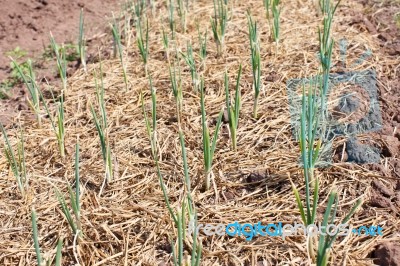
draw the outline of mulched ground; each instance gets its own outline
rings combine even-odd
[[[148,91],[148,82],[136,47],[133,28],[131,44],[124,40],[127,48],[129,87],[126,92],[119,61],[108,56],[111,45],[110,38],[103,38],[103,69],[110,128],[109,132],[116,165],[116,180],[101,190],[104,174],[98,140],[88,107],[95,100],[93,72],[99,68],[99,63],[90,64],[88,74],[79,69],[70,79],[65,101],[67,124],[67,160],[62,160],[59,156],[55,139],[49,125],[37,129],[25,107],[7,116],[9,135],[14,137],[17,131],[14,126],[21,122],[26,132],[26,149],[30,186],[27,198],[21,199],[4,157],[0,157],[0,262],[4,265],[35,265],[30,223],[30,211],[33,206],[37,211],[42,252],[52,253],[59,235],[65,237],[63,255],[67,266],[78,262],[84,265],[155,265],[170,262],[171,250],[168,237],[174,236],[174,227],[166,210],[151,158],[139,101],[139,91]],[[289,177],[300,187],[303,180],[297,162],[299,156],[298,145],[291,137],[286,84],[287,80],[315,74],[319,63],[315,55],[318,45],[316,29],[321,20],[315,5],[309,3],[301,5],[292,1],[283,3],[282,20],[282,41],[278,48],[269,40],[269,31],[261,1],[234,2],[234,15],[228,25],[224,58],[216,58],[216,50],[209,31],[209,53],[206,69],[201,71],[205,77],[207,114],[211,123],[224,105],[223,74],[227,68],[232,84],[240,62],[244,63],[241,87],[243,105],[238,135],[239,147],[237,152],[231,151],[227,124],[223,126],[217,149],[214,172],[216,189],[205,193],[195,188],[194,197],[198,210],[200,223],[261,222],[301,222],[290,186]],[[345,140],[338,140],[334,145],[336,157],[334,167],[316,171],[321,180],[321,201],[325,200],[332,185],[336,185],[341,203],[338,216],[342,218],[358,196],[364,196],[365,202],[350,223],[354,226],[378,224],[384,228],[384,235],[379,237],[356,237],[339,238],[333,248],[332,265],[399,265],[400,215],[400,82],[400,31],[395,19],[400,10],[400,3],[393,1],[342,2],[337,14],[333,29],[335,40],[346,38],[349,43],[345,68],[336,64],[332,72],[375,69],[383,122],[383,129],[373,134],[363,134],[358,137],[380,149],[380,164],[360,165],[346,163]],[[183,198],[182,181],[182,167],[173,100],[170,90],[167,63],[162,49],[160,17],[166,29],[167,9],[163,4],[149,20],[151,26],[149,71],[157,88],[158,106],[158,135],[162,157],[161,166],[174,207],[179,207],[179,199]],[[302,265],[307,264],[305,237],[299,236],[283,239],[256,237],[251,243],[239,238],[201,236],[204,249],[203,265],[276,265],[281,264]],[[61,213],[54,195],[54,185],[66,193],[66,182],[73,183],[73,149],[78,136],[81,144],[82,225],[86,237],[74,248],[72,235]],[[191,175],[194,186],[203,183],[199,97],[191,90],[189,72],[184,68],[184,106],[183,123]],[[246,13],[248,7],[259,23],[261,33],[264,89],[260,97],[260,117],[257,121],[251,118],[253,92],[251,86]],[[212,4],[197,0],[196,8],[190,11],[188,25],[189,32],[185,34],[178,28],[176,46],[184,51],[188,40],[192,40],[197,51],[196,17],[202,28],[210,28],[209,17],[212,13]],[[34,26],[39,30],[63,33],[63,28],[44,22]],[[369,48],[373,55],[352,70],[352,64]],[[59,87],[58,79],[53,79],[49,86]],[[26,104],[23,96],[15,100],[20,104]],[[335,51],[334,59],[339,62],[340,55]],[[72,21],[77,22],[78,8]],[[9,26],[11,18],[4,17]],[[318,211],[320,218],[324,209]],[[97,10],[97,5],[88,10]],[[146,103],[151,102],[146,94]]]

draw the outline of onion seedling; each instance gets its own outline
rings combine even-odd
[[[194,91],[198,91],[198,84],[199,84],[197,68],[196,67],[196,63],[194,57],[193,49],[191,44],[189,41],[187,44],[187,53],[185,54],[181,52],[181,54],[189,67],[191,75],[193,87]]]
[[[184,34],[186,31],[186,18],[187,12],[186,7],[183,2],[183,0],[177,0],[178,4],[178,16],[179,16],[181,20],[181,24],[183,32]]]
[[[136,0],[134,6],[135,13],[137,20],[140,20],[144,11],[145,7],[145,0]]]
[[[64,47],[59,48],[52,34],[50,32],[50,41],[51,47],[56,57],[57,66],[61,80],[62,80],[62,85],[63,91],[65,91],[67,86],[67,62],[66,58],[65,49]],[[60,52],[61,49],[61,54]]]
[[[37,257],[37,265],[40,266],[47,265],[45,266],[50,266],[53,260],[49,260],[44,263],[41,254],[39,242],[38,229],[36,219],[37,221],[37,216],[35,211],[36,210],[32,209],[31,214],[32,229],[35,252]],[[55,266],[61,266],[61,261],[62,255],[61,250],[62,252],[63,239],[59,238],[57,245]]]
[[[51,123],[52,127],[57,139],[58,144],[61,157],[64,158],[65,156],[65,129],[64,108],[64,93],[65,92],[61,91],[60,101],[58,103],[57,114],[55,117],[50,111],[42,93],[39,89],[38,91],[42,102],[44,106]],[[56,104],[57,101],[53,94],[52,90],[50,90],[53,100]]]
[[[317,250],[317,254],[316,265],[319,266],[327,266],[328,264],[330,253],[331,248],[339,233],[332,234],[321,234],[319,238]],[[329,196],[327,206],[324,214],[322,223],[321,228],[325,228],[328,232],[329,224],[333,224],[336,217],[337,210],[338,204],[338,200],[337,191],[332,191]],[[356,211],[362,204],[362,200],[358,199],[354,206],[351,209],[345,217],[339,224],[347,224],[347,223]]]
[[[15,60],[11,58],[12,62],[12,63],[17,70],[20,76],[24,82],[26,86],[31,97],[32,98],[27,100],[31,108],[35,114],[39,127],[41,127],[40,103],[39,88],[39,87],[36,81],[35,75],[33,70],[32,61],[28,59],[27,62],[28,73],[26,75],[24,72]]]
[[[205,63],[207,55],[207,32],[206,30],[205,34],[203,38],[202,35],[200,31],[199,26],[197,26],[198,30],[199,40],[199,56],[201,60],[203,67],[204,71],[205,69]]]
[[[177,212],[174,211],[171,205],[166,186],[162,175],[158,158],[158,150],[156,149],[157,141],[156,135],[155,135],[157,123],[156,116],[156,92],[151,83],[151,78],[150,80],[152,104],[151,113],[152,126],[150,123],[144,104],[143,94],[141,94],[142,109],[144,115],[146,128],[152,149],[152,155],[155,162],[157,174],[168,211],[177,229],[178,233],[176,244],[171,244],[172,247],[177,246],[177,253],[174,248],[172,249],[174,265],[177,266],[183,265],[184,255],[184,243],[190,242],[186,238],[186,213],[189,219],[190,225],[194,229],[192,233],[192,245],[191,260],[189,265],[194,266],[199,266],[200,264],[202,250],[202,246],[197,236],[197,215],[191,194],[191,184],[190,180],[185,146],[183,134],[180,130],[179,135],[182,151],[184,174],[184,184],[186,192],[186,196]]]
[[[236,82],[235,97],[235,101],[233,106],[231,106],[230,94],[229,89],[229,78],[226,72],[225,73],[225,77],[224,81],[225,85],[226,101],[226,105],[228,117],[230,133],[231,133],[232,148],[236,151],[237,147],[237,131],[239,119],[239,115],[241,104],[241,99],[239,87],[240,83],[241,74],[242,70],[242,66],[240,65]]]
[[[142,60],[144,64],[145,75],[147,78],[148,72],[147,67],[149,52],[149,43],[148,45],[149,39],[149,26],[148,21],[146,18],[146,23],[145,36],[143,35],[143,31],[141,23],[141,20],[138,20],[137,25],[137,42],[140,54],[142,58]]]
[[[165,31],[163,27],[162,32],[162,43],[165,50],[166,57],[168,62],[170,62],[169,49],[169,39],[168,35]]]
[[[183,108],[183,101],[182,88],[181,69],[179,63],[178,66],[178,77],[176,72],[177,72],[175,64],[174,63],[173,69],[173,71],[170,65],[169,68],[169,72],[171,85],[174,96],[175,97],[178,122],[179,126],[181,123],[181,112]]]
[[[323,109],[324,115],[326,111],[326,101],[327,93],[329,86],[329,74],[331,66],[331,61],[334,43],[334,41],[331,35],[331,28],[334,14],[340,2],[339,0],[335,7],[329,7],[328,10],[329,12],[324,16],[323,21],[323,32],[318,28],[319,39],[320,47],[319,45],[320,62],[321,64],[323,84],[322,92],[324,96],[322,100]],[[325,118],[326,114],[324,117]]]
[[[126,91],[128,88],[128,84],[126,70],[126,66],[123,59],[123,49],[122,47],[120,35],[117,23],[115,19],[112,25],[111,26],[114,44],[114,57],[116,56],[116,52],[118,52],[120,58],[121,66],[122,64],[123,75]]]
[[[86,61],[86,54],[85,50],[86,42],[84,34],[84,22],[83,9],[81,9],[80,16],[79,25],[79,29],[78,48],[78,54],[80,58],[80,60],[85,72],[87,72]]]
[[[169,0],[169,25],[172,35],[172,40],[176,39],[175,38],[175,28],[174,11],[174,4],[173,0]]]
[[[151,115],[152,120],[152,124],[150,124],[145,108],[143,95],[142,93],[140,94],[142,106],[142,110],[144,114],[145,122],[146,126],[146,130],[148,134],[151,144],[151,149],[153,158],[156,160],[157,152],[157,147],[156,126],[156,115],[157,111],[156,107],[156,91],[152,84],[152,80],[150,75],[149,77],[149,81],[151,93],[152,102]]]
[[[97,132],[99,136],[102,155],[103,160],[105,168],[105,172],[106,180],[110,183],[113,179],[113,172],[112,155],[108,135],[108,130],[107,117],[104,96],[104,87],[102,75],[102,69],[100,63],[100,83],[99,85],[97,79],[95,79],[96,91],[96,96],[100,112],[100,121],[93,106],[91,104],[91,111]]]
[[[15,154],[7,135],[6,130],[0,122],[0,128],[4,138],[5,150],[5,155],[8,162],[11,168],[13,174],[17,182],[18,188],[20,191],[23,198],[26,195],[25,190],[28,184],[28,180],[26,172],[25,152],[24,149],[24,137],[21,129],[20,136],[20,140],[18,143],[17,154]]]
[[[280,7],[278,10],[278,7],[280,0],[272,0],[272,10],[273,18],[272,37],[274,41],[277,45],[279,43],[280,29]]]
[[[61,206],[62,211],[64,214],[74,234],[79,234],[80,236],[82,231],[81,227],[80,218],[80,190],[79,185],[80,187],[79,180],[79,144],[76,144],[75,159],[75,193],[72,189],[68,183],[68,189],[70,197],[70,201],[75,220],[74,219],[72,214],[70,210],[67,205],[65,198],[61,192],[56,189],[56,195],[59,202]]]
[[[260,93],[261,83],[261,64],[260,47],[258,34],[257,29],[257,23],[253,21],[249,12],[248,13],[248,20],[249,34],[251,54],[252,75],[253,77],[253,86],[255,94],[254,100],[253,113],[253,117],[257,119],[258,98]]]
[[[217,48],[217,55],[221,57],[223,49],[225,34],[227,23],[228,18],[227,13],[227,6],[224,2],[224,0],[215,0],[213,1],[214,5],[214,16],[211,20],[211,24],[214,38]]]
[[[223,115],[223,110],[221,111],[217,120],[216,128],[214,134],[213,138],[212,143],[210,141],[210,136],[209,129],[207,125],[206,116],[204,96],[204,79],[202,78],[200,83],[201,103],[201,117],[202,121],[203,149],[204,164],[205,176],[205,189],[208,190],[210,189],[212,172],[212,164],[215,152],[219,129],[220,129]],[[211,143],[211,147],[210,144]]]
[[[266,12],[266,17],[269,24],[270,24],[270,12],[271,4],[271,0],[263,0],[264,7]]]

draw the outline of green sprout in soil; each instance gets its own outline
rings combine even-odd
[[[52,94],[52,99],[55,104],[56,102],[58,106],[57,110],[57,114],[55,115],[51,112],[45,99],[41,91],[42,90],[38,90],[40,97],[41,100],[48,116],[50,120],[52,127],[57,139],[58,144],[61,157],[64,158],[65,156],[65,130],[64,107],[64,94],[62,90],[61,92],[60,99],[61,100],[57,101],[52,90],[50,90],[51,96]]]
[[[36,220],[37,220],[37,215],[34,209],[32,209],[31,214],[31,219],[33,236],[34,246],[37,259],[37,266],[41,266],[45,265],[48,266],[52,265],[52,263],[53,259],[49,260],[44,260],[41,254],[40,247],[39,243],[38,228]],[[62,252],[61,254],[63,243],[63,239],[59,237],[57,244],[55,260],[55,266],[61,266]]]
[[[86,53],[85,51],[86,47],[86,43],[84,33],[84,22],[83,9],[81,9],[79,23],[79,29],[78,48],[78,53],[80,60],[85,72],[87,71],[86,62]]]
[[[173,69],[170,65],[169,68],[169,72],[171,85],[174,96],[176,102],[176,106],[178,121],[179,126],[181,123],[181,114],[183,107],[183,102],[182,85],[181,72],[181,68],[179,64],[178,65],[178,71],[174,62]]]
[[[212,142],[211,143],[209,129],[207,125],[206,116],[205,106],[204,93],[204,79],[202,78],[200,83],[201,103],[202,130],[203,148],[204,165],[205,177],[205,189],[208,190],[210,189],[211,181],[213,175],[212,170],[212,164],[215,152],[219,129],[220,129],[223,115],[223,110],[221,111],[217,120],[216,128],[214,134]]]
[[[122,64],[123,75],[126,91],[128,88],[128,83],[126,70],[126,66],[124,60],[123,51],[119,29],[118,25],[115,19],[114,20],[114,21],[112,25],[111,24],[113,38],[114,44],[114,56],[115,58],[117,51],[118,53],[120,58],[121,66]]]
[[[205,63],[207,55],[207,31],[205,32],[204,37],[202,35],[200,31],[200,29],[198,25],[197,27],[198,31],[199,47],[199,56],[201,60],[201,62],[203,66],[203,70],[205,70]]]
[[[26,86],[31,97],[27,100],[36,117],[39,127],[41,126],[41,119],[40,100],[40,96],[38,84],[37,84],[35,75],[33,70],[32,61],[28,59],[26,63],[27,63],[27,69],[24,71],[18,63],[13,59],[12,58],[12,63],[17,70],[19,74]]]
[[[232,144],[232,148],[236,151],[237,147],[237,131],[239,119],[239,114],[241,105],[241,101],[240,90],[239,88],[242,69],[242,66],[240,65],[236,82],[235,97],[234,103],[232,107],[230,98],[229,83],[229,78],[226,72],[225,73],[225,77],[224,84],[225,82],[226,104],[226,110],[227,110],[229,126]]]
[[[96,95],[98,106],[100,113],[99,117],[91,104],[91,111],[97,132],[99,137],[102,155],[103,160],[105,168],[105,179],[109,184],[113,179],[113,162],[111,150],[109,141],[108,132],[108,128],[106,108],[105,104],[104,93],[105,89],[104,88],[102,68],[100,63],[100,85],[96,77],[95,81],[96,91]]]
[[[185,54],[181,52],[181,54],[189,67],[192,81],[194,91],[198,91],[198,86],[199,82],[197,69],[196,67],[196,63],[194,57],[193,48],[190,42],[188,42],[187,46],[187,50],[186,54]]]
[[[221,56],[223,52],[224,41],[225,37],[225,33],[228,19],[227,12],[227,6],[224,2],[224,0],[214,0],[214,16],[211,20],[211,24],[215,43],[216,43],[217,49],[217,56]]]
[[[279,42],[280,32],[280,7],[278,10],[279,1],[281,0],[272,0],[272,7],[273,21],[273,25],[272,29],[273,39],[276,44],[280,43]]]
[[[143,93],[141,96],[142,108],[145,120],[146,128],[152,149],[152,156],[156,166],[156,169],[165,202],[169,213],[173,221],[178,232],[176,243],[171,243],[173,262],[175,266],[183,265],[185,250],[184,244],[190,242],[186,235],[186,217],[189,217],[189,223],[193,224],[193,228],[197,228],[197,215],[194,203],[191,194],[191,186],[184,139],[183,133],[179,130],[179,135],[182,152],[184,173],[184,184],[186,192],[186,196],[182,201],[181,206],[176,213],[171,205],[166,186],[162,175],[158,158],[159,156],[158,151],[156,148],[157,144],[156,129],[157,122],[156,113],[156,90],[151,86],[151,95],[152,103],[151,114],[152,126],[150,123],[144,104]],[[191,238],[191,258],[190,263],[184,265],[196,266],[200,265],[202,249],[201,243],[198,239],[197,230],[194,230]]]
[[[169,25],[172,35],[172,40],[176,39],[175,38],[175,28],[174,11],[174,0],[170,0],[168,1],[169,5]]]
[[[140,20],[141,19],[145,9],[145,0],[135,0],[134,9],[137,20]]]
[[[69,209],[65,198],[61,192],[56,189],[56,195],[61,207],[63,213],[74,234],[77,235],[77,234],[81,235],[82,231],[80,219],[80,198],[79,163],[79,144],[76,144],[75,159],[75,193],[68,183],[68,189],[70,197],[70,201],[72,212]],[[75,218],[74,220],[73,215]]]
[[[162,32],[162,42],[165,52],[166,57],[168,62],[170,62],[169,43],[170,44],[168,35],[165,31],[163,27]]]
[[[250,13],[248,13],[248,20],[249,34],[251,54],[252,75],[253,77],[253,86],[255,94],[254,100],[253,113],[253,117],[257,119],[258,100],[260,92],[261,86],[261,64],[260,47],[258,34],[257,27],[257,23],[252,20]]]
[[[62,82],[62,87],[63,91],[65,91],[67,87],[67,67],[66,50],[64,46],[61,47],[61,50],[59,47],[55,41],[55,40],[52,34],[50,32],[50,43],[52,50],[56,57],[56,61],[59,74],[60,77]]]
[[[303,166],[303,172],[305,187],[305,207],[302,201],[298,190],[292,182],[292,186],[303,223],[307,226],[315,224],[318,205],[319,193],[319,180],[317,176],[314,176],[314,171],[319,158],[322,143],[321,138],[317,140],[321,118],[321,100],[317,99],[324,97],[321,92],[317,92],[321,87],[321,80],[318,78],[311,81],[307,93],[303,83],[302,107],[300,131],[300,143],[301,159]],[[328,262],[331,247],[337,236],[337,234],[330,236],[321,235],[318,242],[317,255],[315,258],[314,244],[315,240],[314,236],[309,235],[308,246],[308,252],[313,261],[319,266],[326,266]],[[336,215],[338,203],[337,194],[334,188],[329,196],[328,203],[325,212],[322,224],[322,228],[326,228],[327,224],[333,224]],[[362,202],[360,198],[341,222],[341,224],[345,224],[350,219]],[[309,196],[312,195],[312,200]]]
[[[22,130],[21,131],[17,149],[17,154],[15,154],[5,129],[0,122],[0,128],[4,138],[5,149],[4,150],[5,156],[9,164],[13,174],[17,182],[18,188],[23,198],[25,196],[26,188],[28,184],[28,180],[26,170],[25,154],[24,145],[24,138]]]
[[[183,1],[185,0],[177,0],[178,4],[178,15],[181,21],[181,25],[183,33],[187,32],[186,31],[186,17],[187,13],[186,6]]]
[[[271,6],[271,1],[273,0],[264,0],[263,3],[266,13],[266,17],[269,24],[270,24],[271,12],[270,14],[271,10],[270,12]]]
[[[144,64],[145,75],[147,78],[148,74],[148,67],[147,69],[149,54],[149,26],[147,18],[146,21],[145,35],[143,35],[143,30],[141,20],[138,20],[137,25],[137,43],[142,60]]]

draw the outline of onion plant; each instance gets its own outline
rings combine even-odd
[[[153,158],[156,158],[157,152],[157,148],[156,144],[157,140],[156,133],[156,115],[157,111],[156,106],[156,91],[152,84],[152,80],[150,75],[149,80],[150,88],[152,101],[151,116],[152,120],[152,124],[151,125],[147,115],[144,104],[144,100],[142,92],[141,94],[140,94],[142,106],[142,110],[144,114],[146,129],[147,133],[148,133],[151,144],[151,149]]]
[[[134,8],[136,17],[139,21],[142,17],[143,12],[144,14],[145,6],[145,0],[136,0],[135,3]]]
[[[97,79],[95,79],[96,92],[96,96],[99,108],[100,113],[99,117],[91,104],[91,111],[97,132],[100,140],[100,144],[102,153],[102,156],[105,168],[105,174],[107,182],[111,182],[113,179],[113,170],[112,155],[108,135],[108,129],[107,116],[104,97],[104,85],[102,75],[102,69],[100,63],[100,85]]]
[[[5,149],[4,150],[6,158],[11,168],[13,174],[17,182],[18,189],[20,190],[22,197],[24,197],[26,193],[26,188],[28,184],[28,180],[26,170],[25,156],[24,145],[24,138],[22,129],[20,133],[20,138],[17,149],[17,154],[15,154],[11,144],[9,140],[5,129],[0,122],[0,128],[4,138]]]
[[[57,44],[52,34],[50,32],[50,41],[51,47],[56,57],[57,69],[58,67],[59,74],[62,81],[62,87],[65,92],[67,85],[67,62],[66,58],[65,49],[62,45],[61,49]]]
[[[326,99],[329,86],[329,74],[331,66],[332,53],[333,51],[334,41],[331,35],[331,28],[334,14],[340,2],[340,1],[333,7],[329,6],[328,10],[329,12],[324,16],[323,21],[323,31],[318,30],[319,36],[319,42],[320,44],[319,49],[321,68],[323,82],[322,87],[322,92],[324,96],[322,100],[323,108],[323,112],[326,113]]]
[[[266,12],[266,16],[268,23],[270,23],[270,19],[271,15],[270,17],[271,0],[263,0],[264,7]]]
[[[181,207],[178,207],[178,211],[174,211],[171,205],[166,186],[162,175],[158,158],[159,156],[157,148],[156,150],[157,143],[157,139],[155,134],[156,130],[156,90],[151,86],[151,93],[152,103],[151,114],[152,126],[150,123],[144,104],[143,94],[141,94],[142,108],[145,120],[146,128],[152,149],[152,155],[155,162],[157,174],[167,208],[177,230],[177,235],[176,244],[172,243],[173,262],[175,266],[183,265],[184,261],[184,243],[191,243],[191,258],[190,263],[184,265],[196,266],[200,265],[202,249],[201,242],[198,240],[197,229],[192,232],[191,240],[186,234],[186,221],[187,217],[192,228],[197,228],[197,215],[194,203],[191,194],[191,184],[190,179],[183,133],[179,130],[179,135],[182,152],[184,173],[184,179],[183,179],[186,195],[181,203]]]
[[[128,88],[128,83],[126,70],[126,66],[124,61],[123,52],[119,30],[116,20],[114,18],[114,20],[111,26],[114,44],[114,57],[116,56],[116,52],[118,52],[120,58],[121,66],[122,64],[123,75],[126,91]]]
[[[239,87],[240,83],[241,74],[242,70],[242,66],[240,65],[236,82],[235,97],[234,103],[232,107],[230,98],[229,83],[229,78],[226,72],[225,73],[225,77],[224,81],[225,85],[226,101],[226,107],[228,116],[229,126],[232,144],[232,148],[236,151],[237,147],[237,131],[239,119],[239,114],[241,106],[241,99]]]
[[[41,126],[41,117],[40,102],[39,87],[36,81],[35,75],[33,69],[32,62],[29,58],[27,61],[27,68],[28,72],[26,75],[17,62],[13,59],[12,58],[12,63],[17,70],[20,76],[24,82],[26,86],[31,97],[32,98],[27,100],[36,117],[39,127]]]
[[[79,25],[79,29],[78,48],[78,54],[80,58],[80,60],[85,72],[87,71],[86,62],[86,52],[85,50],[86,42],[84,34],[84,22],[83,9],[81,9],[80,16]]]
[[[201,60],[202,66],[203,64],[203,69],[205,69],[205,63],[207,55],[207,30],[205,33],[203,38],[202,35],[200,31],[199,26],[196,27],[198,27],[199,49],[199,56]]]
[[[224,3],[224,0],[213,0],[214,6],[214,16],[211,20],[211,24],[215,43],[216,43],[218,56],[221,56],[222,54],[224,42],[225,34],[227,23],[228,18],[227,13],[227,4]]]
[[[61,206],[62,211],[64,214],[74,234],[78,234],[81,235],[82,230],[80,220],[80,199],[79,162],[79,144],[76,144],[75,159],[75,193],[68,183],[68,189],[70,197],[70,201],[72,210],[71,212],[62,193],[56,189],[56,195],[59,202]]]
[[[196,66],[196,62],[195,62],[193,50],[192,46],[190,42],[188,42],[187,45],[187,50],[186,54],[185,54],[181,52],[181,54],[189,67],[191,75],[192,82],[194,91],[198,91],[198,86],[199,82],[198,73]]]
[[[169,47],[169,39],[168,35],[165,31],[163,27],[162,32],[162,43],[165,50],[166,58],[167,56],[167,61],[170,62]]]
[[[185,0],[177,0],[178,8],[178,15],[181,21],[181,24],[183,32],[184,34],[186,31],[186,17],[187,13],[186,6],[183,1]]]
[[[307,94],[303,83],[302,106],[300,128],[300,143],[301,159],[303,167],[303,172],[305,187],[305,206],[304,206],[297,189],[293,183],[292,186],[300,213],[303,222],[305,226],[314,225],[316,221],[319,193],[319,182],[318,178],[314,176],[314,170],[320,154],[322,140],[316,134],[321,134],[320,123],[322,114],[321,111],[321,99],[317,99],[324,97],[321,93],[321,81],[317,78],[311,81]],[[315,258],[314,245],[314,240],[311,235],[308,242],[308,249],[310,257],[316,262],[318,266],[326,266],[328,262],[329,254],[331,247],[337,236],[337,234],[331,236],[322,234],[318,242],[317,255]],[[337,193],[333,190],[329,196],[328,202],[322,222],[322,228],[326,228],[327,224],[333,224],[335,218],[338,204]],[[345,225],[363,201],[359,199],[345,218],[340,223]],[[309,185],[313,183],[313,187]],[[312,200],[309,196],[312,195]]]
[[[204,93],[204,79],[202,78],[200,83],[201,103],[202,130],[203,148],[204,165],[205,175],[205,189],[208,190],[210,189],[212,172],[212,164],[215,152],[219,129],[220,129],[223,115],[223,109],[220,113],[218,117],[216,127],[213,138],[211,143],[209,129],[207,125],[206,116],[205,106]]]
[[[261,83],[261,62],[260,49],[259,38],[257,28],[257,23],[252,20],[250,13],[248,13],[248,20],[249,34],[251,54],[252,75],[253,77],[253,86],[255,94],[254,100],[253,113],[253,117],[257,119],[258,98],[260,93]]]
[[[148,45],[149,39],[149,26],[147,18],[146,20],[146,24],[145,35],[143,35],[143,31],[142,27],[141,20],[138,20],[137,25],[137,42],[140,54],[142,58],[144,65],[145,74],[146,78],[148,74],[147,66],[149,54],[149,43]]]
[[[272,0],[272,11],[273,17],[272,32],[272,36],[274,41],[277,45],[279,43],[280,29],[280,8],[278,8],[278,7],[280,0]]]
[[[178,69],[177,71],[176,66],[174,63],[173,68],[169,65],[169,72],[171,85],[174,96],[175,97],[177,114],[179,126],[181,123],[181,114],[183,107],[182,83],[181,74],[181,69],[179,63],[178,65]]]
[[[175,38],[175,28],[174,11],[174,0],[169,0],[169,25],[172,35],[172,40],[176,39]]]
[[[35,251],[37,258],[37,264],[38,266],[42,266],[44,265],[48,266],[52,265],[52,260],[45,260],[43,259],[41,254],[39,242],[38,229],[36,219],[37,221],[37,215],[34,209],[32,209],[31,216],[32,228],[34,245]],[[63,239],[59,238],[57,245],[56,251],[55,262],[55,266],[61,266],[61,264],[62,252],[61,254],[63,243]]]
[[[64,158],[65,156],[65,129],[64,106],[64,93],[65,92],[61,91],[60,99],[61,100],[57,101],[51,89],[50,92],[52,96],[53,102],[57,103],[57,110],[56,115],[53,115],[48,106],[41,91],[39,90],[38,90],[41,100],[49,118],[54,132],[56,136],[58,144],[61,157]]]

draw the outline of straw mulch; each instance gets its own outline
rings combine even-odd
[[[115,166],[115,179],[109,184],[104,184],[104,169],[98,137],[90,111],[90,104],[96,106],[94,71],[99,71],[99,63],[89,65],[88,74],[80,70],[69,79],[65,99],[66,137],[67,156],[63,161],[60,157],[54,133],[48,120],[39,128],[32,120],[17,119],[14,128],[7,129],[10,138],[15,144],[19,122],[25,131],[25,149],[29,180],[28,196],[22,199],[3,153],[0,158],[0,265],[35,265],[36,257],[33,245],[30,215],[32,207],[37,211],[41,251],[48,256],[53,256],[58,238],[64,236],[63,265],[155,265],[171,261],[170,239],[175,239],[176,230],[166,208],[152,158],[139,97],[141,91],[145,94],[146,108],[150,111],[150,94],[148,82],[137,47],[133,27],[130,44],[125,40],[125,55],[129,84],[126,91],[119,59],[102,58],[109,133]],[[213,170],[215,177],[211,190],[207,192],[200,190],[204,181],[201,130],[200,95],[192,89],[189,70],[182,59],[184,97],[182,121],[195,200],[200,223],[226,224],[236,221],[243,223],[301,223],[289,178],[294,182],[304,196],[304,183],[301,170],[298,165],[299,147],[292,137],[286,83],[290,79],[316,75],[318,68],[318,45],[317,28],[321,21],[315,4],[295,1],[283,1],[281,20],[281,40],[278,46],[270,40],[270,32],[261,1],[232,1],[231,17],[227,29],[224,56],[217,59],[209,19],[213,11],[212,3],[198,0],[188,13],[188,32],[183,34],[177,18],[177,40],[170,45],[185,52],[187,42],[192,41],[196,54],[198,50],[197,20],[203,33],[208,28],[208,55],[205,67],[198,67],[205,80],[207,118],[213,133],[216,117],[225,104],[223,81],[224,70],[229,74],[232,94],[239,65],[244,65],[241,83],[242,105],[239,122],[237,152],[231,151],[228,124],[223,124],[217,144]],[[173,207],[177,209],[184,195],[182,162],[175,105],[169,81],[168,67],[161,41],[162,25],[168,30],[166,6],[162,5],[153,16],[148,12],[150,28],[150,58],[148,68],[157,92],[157,133],[161,157],[161,168]],[[243,237],[208,237],[202,233],[203,255],[202,265],[307,265],[306,237],[299,235],[283,239],[276,237],[258,237],[246,242]],[[354,235],[338,238],[332,250],[332,265],[372,265],[368,255],[379,241],[400,239],[394,234],[399,227],[399,220],[390,212],[364,204],[349,222],[355,227],[363,225],[380,225],[384,227],[384,235],[376,237],[359,237]],[[320,221],[330,191],[335,185],[340,201],[337,223],[342,218],[360,196],[367,200],[372,192],[370,181],[380,176],[362,166],[336,162],[333,167],[317,171],[321,189],[318,216]],[[376,67],[379,74],[391,70],[379,67],[378,62],[384,60],[371,36],[361,30],[341,23],[347,19],[346,10],[358,6],[346,2],[338,10],[333,28],[334,39],[346,38],[350,45],[347,55],[348,62],[354,62],[367,48],[372,49],[374,56],[361,64],[356,70]],[[80,144],[81,202],[81,219],[84,236],[77,244],[62,213],[54,191],[58,187],[68,199],[67,184],[74,185],[74,147],[78,139]],[[252,119],[253,95],[246,11],[248,7],[258,23],[261,41],[263,87],[259,102],[259,120]],[[340,60],[335,48],[334,62]],[[57,91],[60,84],[52,84],[52,88]],[[176,54],[171,47],[171,58]],[[48,86],[43,84],[41,89],[46,90]]]

